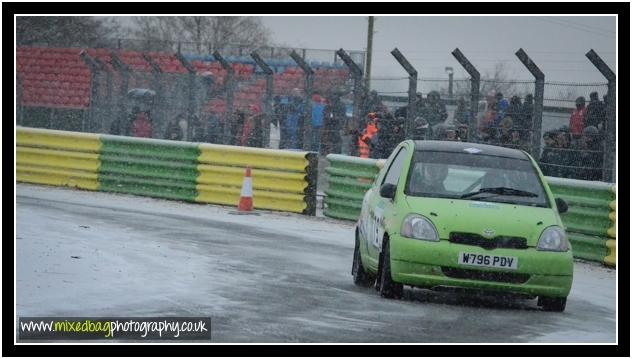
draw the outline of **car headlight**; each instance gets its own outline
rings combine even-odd
[[[545,229],[540,236],[537,247],[537,250],[546,251],[553,251],[564,252],[569,249],[567,238],[565,233],[563,229],[557,226],[552,226]]]
[[[416,214],[409,214],[402,223],[400,233],[403,237],[431,241],[439,241],[439,237],[436,229],[432,222],[426,218],[420,215]]]

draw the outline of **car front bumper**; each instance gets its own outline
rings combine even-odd
[[[554,252],[538,251],[534,248],[522,249],[510,249],[500,248],[489,250],[476,246],[450,243],[446,240],[434,242],[391,236],[390,241],[391,273],[394,281],[408,285],[430,288],[444,286],[514,293],[537,296],[567,297],[571,289],[573,274],[573,261],[571,251],[563,252]],[[518,266],[516,270],[490,268],[458,264],[459,252],[490,255],[509,256],[518,258]]]

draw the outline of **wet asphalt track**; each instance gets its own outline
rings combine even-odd
[[[17,315],[26,316],[211,316],[213,342],[374,342],[468,343],[523,342],[615,342],[615,271],[591,263],[576,263],[574,283],[565,313],[549,313],[541,311],[534,300],[507,300],[500,298],[478,298],[406,288],[403,300],[394,301],[381,298],[374,289],[359,288],[353,285],[350,273],[353,250],[353,224],[324,219],[265,212],[258,216],[241,216],[230,214],[230,208],[17,184],[16,201]]]

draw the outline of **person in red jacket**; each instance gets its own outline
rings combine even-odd
[[[585,125],[586,116],[587,110],[585,106],[585,97],[578,97],[576,100],[576,109],[572,113],[570,119],[569,128],[570,126],[570,131],[573,137],[578,137],[582,135]]]
[[[132,133],[134,137],[139,137],[152,138],[153,131],[153,127],[149,117],[148,113],[144,112],[139,112],[136,117],[132,123]]]

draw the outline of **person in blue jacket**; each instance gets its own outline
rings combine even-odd
[[[325,109],[325,104],[323,98],[318,94],[314,94],[312,98],[312,132],[311,147],[313,152],[320,152],[320,144],[321,130],[323,126],[324,113]]]
[[[290,149],[299,149],[298,133],[298,127],[304,113],[304,104],[298,88],[294,88],[292,92],[292,96],[288,108],[286,124],[286,128],[288,137],[288,145]]]

